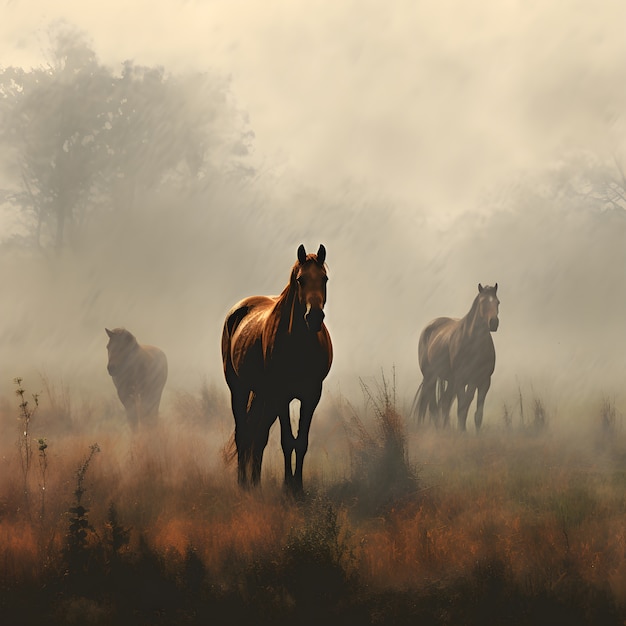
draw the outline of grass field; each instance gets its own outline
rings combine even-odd
[[[600,402],[587,427],[572,434],[547,426],[489,423],[480,436],[406,425],[385,383],[372,391],[364,386],[364,401],[354,405],[342,397],[332,398],[315,418],[305,472],[305,496],[298,501],[283,492],[277,432],[272,432],[260,491],[246,492],[237,489],[235,466],[225,463],[223,452],[230,436],[231,418],[224,396],[205,386],[198,394],[178,392],[163,413],[159,428],[131,436],[115,402],[77,400],[68,390],[46,385],[36,405],[29,393],[2,399],[0,465],[0,624],[320,624],[624,624],[626,620],[626,441],[612,405]]]

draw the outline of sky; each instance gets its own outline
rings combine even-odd
[[[605,149],[610,128],[623,113],[626,43],[623,33],[626,8],[620,0],[578,1],[499,0],[422,2],[413,0],[317,2],[232,0],[100,2],[12,0],[5,3],[0,31],[0,58],[3,64],[36,65],[42,60],[48,26],[61,18],[87,32],[102,62],[114,65],[129,57],[139,64],[159,64],[174,72],[186,69],[210,69],[231,77],[236,104],[248,113],[256,138],[257,157],[277,173],[287,172],[303,182],[340,192],[349,182],[411,208],[417,205],[444,220],[475,207],[481,194],[498,180],[554,160],[565,149],[598,144]]]
[[[335,385],[345,384],[345,372],[352,372],[352,383],[363,373],[398,364],[409,396],[417,383],[415,349],[419,328],[436,315],[462,316],[469,308],[478,283],[500,283],[502,320],[496,341],[499,370],[506,372],[508,389],[517,385],[523,347],[525,364],[541,362],[552,374],[553,387],[563,384],[563,367],[599,367],[592,342],[572,343],[561,322],[577,299],[577,279],[551,255],[558,249],[562,259],[576,259],[582,242],[573,222],[561,231],[570,238],[557,243],[537,236],[547,228],[540,218],[526,218],[524,243],[514,241],[514,222],[504,220],[500,231],[490,223],[491,233],[508,236],[498,243],[483,242],[469,259],[453,252],[461,230],[474,229],[479,243],[481,227],[493,211],[493,199],[515,182],[548,170],[573,151],[588,151],[607,159],[624,149],[626,97],[626,5],[621,0],[571,1],[506,0],[374,1],[233,0],[100,2],[13,0],[4,2],[0,24],[0,64],[28,67],[45,63],[48,27],[61,19],[86,32],[101,62],[118,68],[126,58],[143,65],[163,65],[168,72],[209,71],[229,78],[232,103],[245,115],[254,137],[252,158],[262,181],[266,207],[314,208],[322,202],[338,207],[333,229],[298,218],[305,227],[290,241],[270,242],[272,275],[261,275],[256,267],[238,294],[236,274],[223,300],[212,301],[210,322],[216,329],[203,346],[213,352],[224,311],[249,288],[276,294],[283,288],[299,242],[312,249],[325,242],[331,271],[327,320],[336,338]],[[583,281],[612,281],[615,302],[591,311],[576,331],[587,334],[602,314],[605,328],[622,328],[624,268],[592,265],[593,271],[573,262]],[[530,326],[546,321],[542,306],[548,302],[550,339],[538,332],[529,337],[521,311],[531,312]],[[523,287],[539,283],[538,309],[525,308]],[[616,353],[606,360],[602,375],[624,365]],[[364,256],[370,284],[357,274]],[[603,241],[593,241],[598,259],[602,259]],[[394,324],[387,319],[394,305],[400,313]],[[208,370],[220,369],[218,350]],[[557,295],[560,280],[568,283],[560,300]],[[145,329],[157,335],[156,323]],[[381,356],[371,360],[368,349]],[[532,248],[540,239],[545,248]],[[362,327],[355,323],[354,306]],[[37,326],[33,311],[27,317]]]

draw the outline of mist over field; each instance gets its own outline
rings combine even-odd
[[[626,356],[626,5],[620,0],[587,3],[496,0],[438,2],[179,0],[90,3],[11,0],[3,4],[0,43],[0,622],[27,624],[343,624],[626,624],[626,433],[624,429]],[[289,434],[272,426],[257,488],[241,489],[249,424],[238,431],[239,467],[220,349],[225,314],[242,297],[281,293],[302,243],[310,253],[324,243],[329,277],[325,312],[335,356],[306,442],[294,435],[297,476],[306,451],[302,481],[289,475]],[[467,434],[460,433],[453,406],[449,430],[416,423],[410,407],[421,379],[416,352],[420,332],[435,316],[463,317],[469,310],[480,285],[498,285],[499,325],[493,336],[497,361],[478,436],[470,408]],[[146,414],[133,429],[133,412],[155,406],[164,369],[147,376],[135,407],[125,412],[107,370],[107,328],[123,327],[167,354],[169,374],[156,423]],[[247,396],[250,415],[260,397]]]
[[[358,381],[396,370],[399,400],[408,405],[421,379],[417,364],[417,336],[427,322],[438,315],[463,316],[469,309],[479,284],[499,284],[500,330],[494,336],[497,362],[485,413],[485,425],[500,423],[503,402],[515,403],[519,388],[542,395],[554,416],[567,421],[571,409],[613,397],[622,408],[626,337],[625,10],[619,2],[600,2],[593,10],[564,3],[481,3],[480,8],[451,0],[435,8],[404,1],[384,4],[178,2],[124,6],[124,20],[110,7],[7,5],[0,30],[3,103],[0,395],[11,395],[15,376],[26,377],[36,389],[40,373],[69,386],[73,393],[114,395],[106,370],[105,327],[127,326],[141,342],[159,345],[169,355],[170,374],[164,402],[178,389],[197,390],[203,380],[226,392],[221,372],[220,337],[224,314],[239,299],[252,294],[278,294],[285,285],[300,242],[313,252],[323,242],[329,252],[327,322],[336,351],[326,390],[359,394]],[[108,165],[80,150],[99,143],[83,114],[103,105],[94,76],[120,77],[124,67],[135,68],[145,99],[115,120],[138,123],[146,134],[127,138],[113,118],[113,105],[98,118],[101,131],[119,132],[109,155],[119,160],[102,175]],[[22,110],[22,136],[9,116],[21,92],[12,90],[30,71],[50,69],[51,89],[84,74],[71,105],[53,100],[52,90]],[[73,158],[58,189],[45,180],[32,162]],[[77,192],[66,196],[67,224],[59,242],[59,188]],[[152,69],[171,100],[147,87]],[[52,205],[41,204],[48,183]]]

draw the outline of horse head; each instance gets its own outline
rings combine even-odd
[[[107,370],[112,377],[121,374],[125,367],[127,358],[138,345],[137,341],[134,335],[124,328],[116,328],[112,330],[104,328],[110,340],[107,345],[108,359]]]
[[[480,318],[485,321],[488,327],[490,332],[496,332],[498,328],[499,324],[498,314],[500,301],[497,297],[497,292],[498,284],[496,283],[493,287],[488,285],[482,286],[479,282],[478,287],[479,292],[478,299],[478,310]]]
[[[316,333],[321,330],[325,315],[323,309],[326,302],[326,287],[328,278],[325,265],[326,251],[324,246],[320,245],[317,254],[307,254],[303,245],[300,245],[297,252],[298,261],[294,267],[293,278],[297,285],[297,299],[301,307],[305,310],[304,317],[308,330]]]

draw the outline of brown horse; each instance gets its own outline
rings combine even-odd
[[[263,453],[268,441],[270,427],[276,419],[280,420],[282,449],[284,457],[285,486],[301,492],[303,461],[308,448],[309,431],[313,414],[321,396],[322,384],[330,369],[332,361],[332,346],[329,333],[323,322],[327,277],[325,264],[326,250],[322,244],[316,254],[308,254],[301,244],[297,252],[297,261],[292,268],[289,282],[278,297],[252,296],[237,303],[226,316],[222,337],[222,354],[225,377],[231,393],[231,401],[235,424],[235,440],[238,462],[238,480],[241,485],[259,484]],[[293,399],[300,399],[300,412],[297,436],[292,435],[289,406]],[[292,463],[295,450],[295,470]]]
[[[428,410],[437,424],[441,417],[444,426],[448,425],[450,409],[456,395],[459,430],[465,430],[468,411],[477,390],[478,392],[475,419],[476,431],[480,429],[482,423],[484,402],[491,383],[491,376],[495,367],[495,350],[493,341],[490,333],[497,331],[499,306],[496,283],[494,287],[478,285],[478,293],[469,312],[461,319],[441,317],[430,322],[420,335],[418,349],[419,365],[423,375],[423,380],[417,392],[413,405],[413,412],[417,412],[418,422],[422,423]]]
[[[168,367],[166,356],[159,348],[148,345],[140,345],[133,334],[123,328],[116,328],[112,330],[105,329],[109,339],[107,346],[108,356],[107,370],[111,376],[119,397],[126,410],[127,417],[131,427],[134,431],[140,422],[156,423],[162,392],[167,379]]]

